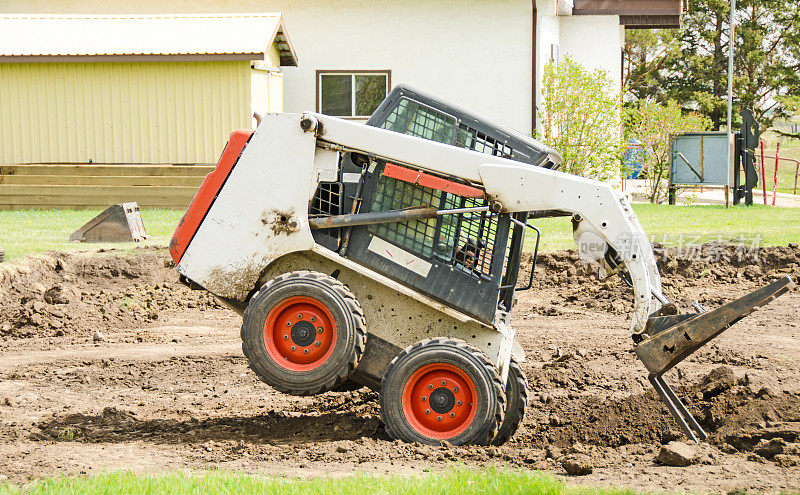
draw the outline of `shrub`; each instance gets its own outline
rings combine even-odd
[[[601,180],[618,178],[621,170],[620,107],[619,96],[606,72],[598,70],[590,71],[568,57],[559,63],[549,62],[545,67],[543,78],[543,100],[540,112],[543,128],[541,137],[545,143],[558,151],[564,159],[561,171]]]
[[[645,151],[645,163],[640,177],[650,179],[648,195],[651,203],[661,203],[668,199],[668,182],[670,170],[671,141],[673,136],[689,132],[695,132],[707,130],[711,125],[711,121],[706,117],[693,112],[685,113],[676,102],[670,101],[665,105],[660,104],[653,101],[645,100],[639,102],[638,107],[629,107],[624,110],[623,115],[626,137],[636,137],[641,143]]]

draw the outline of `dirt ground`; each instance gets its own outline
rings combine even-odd
[[[579,456],[593,466],[591,475],[567,478],[572,483],[621,486],[654,491],[786,491],[800,487],[800,293],[796,289],[742,321],[667,376],[712,437],[689,467],[672,467],[655,462],[662,445],[682,435],[647,382],[645,369],[635,358],[627,332],[630,292],[619,282],[599,282],[572,252],[542,255],[534,289],[521,294],[514,315],[518,338],[528,354],[523,366],[530,382],[531,402],[522,428],[502,447],[430,447],[390,441],[381,424],[376,393],[368,390],[298,398],[277,393],[255,378],[240,351],[239,318],[205,293],[181,287],[166,250],[151,248],[124,255],[113,252],[65,254],[51,253],[0,267],[0,478],[18,482],[56,474],[98,473],[107,470],[228,469],[271,474],[302,476],[383,473],[417,474],[451,465],[520,467],[565,475],[562,461]],[[687,310],[692,299],[713,308],[783,274],[800,275],[800,248],[794,246],[761,250],[757,261],[731,248],[707,245],[696,261],[669,250],[660,261],[666,295]]]

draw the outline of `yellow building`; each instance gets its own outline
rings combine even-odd
[[[216,162],[232,129],[251,126],[252,111],[282,111],[282,66],[296,65],[296,59],[279,14],[193,15],[114,15],[92,16],[70,15],[0,15],[0,138],[0,163],[104,163],[191,164]]]
[[[131,15],[0,15],[0,209],[53,208],[103,208],[114,203],[136,201],[143,207],[185,208],[220,155],[232,129],[254,127],[253,112],[279,112],[283,110],[283,66],[297,66],[297,59],[282,22],[281,14]]]

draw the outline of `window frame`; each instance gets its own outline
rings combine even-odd
[[[324,75],[351,75],[351,112],[355,114],[356,106],[357,105],[355,91],[356,91],[355,76],[360,75],[375,75],[386,76],[386,96],[388,96],[392,88],[391,79],[391,69],[385,69],[381,70],[316,70],[315,74],[316,80],[315,112],[320,113],[322,105],[321,78]],[[336,116],[334,117],[345,119],[361,120],[368,119],[370,115],[350,115],[352,116]]]

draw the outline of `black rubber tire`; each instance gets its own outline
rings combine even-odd
[[[366,326],[363,311],[352,292],[342,283],[326,274],[304,270],[283,274],[267,282],[250,300],[244,314],[241,331],[242,349],[250,367],[262,381],[279,391],[294,395],[314,395],[331,390],[343,384],[356,367],[364,352],[366,339]],[[270,310],[282,301],[293,296],[313,297],[330,311],[336,324],[336,340],[331,355],[317,368],[306,371],[293,371],[276,363],[267,350],[264,341],[264,326]]]
[[[5,253],[4,249],[0,248],[0,263],[4,262],[5,254]]]
[[[442,363],[457,367],[467,375],[474,383],[477,395],[477,408],[471,424],[463,431],[454,436],[444,439],[452,445],[487,445],[496,435],[505,411],[505,394],[500,377],[494,365],[483,352],[461,340],[449,338],[434,338],[424,340],[409,346],[393,359],[382,380],[380,393],[381,415],[386,431],[390,437],[408,442],[415,442],[434,445],[439,444],[444,440],[424,435],[410,424],[404,413],[402,401],[403,392],[407,382],[416,371],[429,364]]]
[[[497,434],[492,441],[490,445],[500,446],[509,440],[514,434],[522,423],[528,403],[528,383],[519,363],[512,356],[510,363],[508,380],[506,386],[506,394],[507,406],[504,419],[498,430]]]

